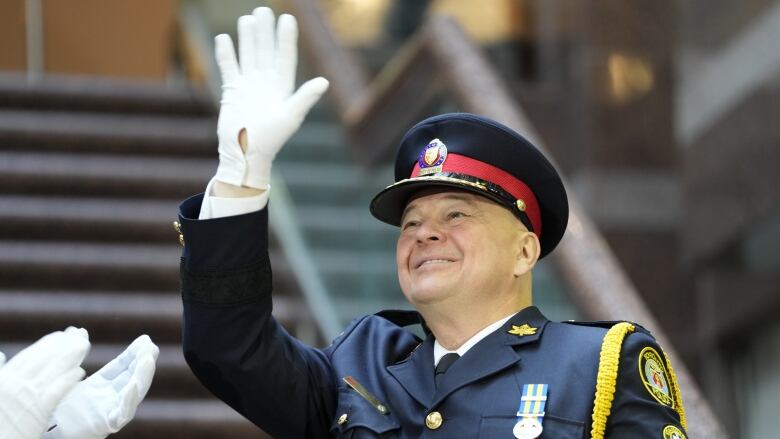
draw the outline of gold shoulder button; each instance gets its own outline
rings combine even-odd
[[[343,425],[347,423],[348,419],[348,415],[345,413],[338,418],[337,423],[339,425]]]

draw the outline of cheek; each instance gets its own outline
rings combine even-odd
[[[405,271],[408,265],[407,263],[409,259],[411,250],[411,245],[410,240],[402,236],[398,238],[396,249],[396,261],[397,267],[399,274],[403,271]]]

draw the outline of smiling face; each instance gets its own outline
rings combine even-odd
[[[397,244],[396,259],[400,286],[408,301],[419,309],[432,305],[450,303],[459,308],[495,302],[503,304],[520,294],[521,277],[530,271],[538,256],[538,239],[524,227],[520,221],[505,208],[486,198],[464,191],[438,189],[419,192],[408,204],[402,217],[400,234]]]

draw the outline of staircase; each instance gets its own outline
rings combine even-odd
[[[409,307],[400,291],[395,270],[395,243],[398,229],[380,222],[370,215],[368,207],[372,196],[393,181],[393,172],[390,164],[370,169],[359,168],[348,154],[344,134],[339,124],[320,107],[309,116],[301,129],[282,150],[275,161],[274,170],[286,183],[294,206],[296,219],[329,297],[343,326],[353,318],[387,308]]]
[[[22,76],[0,75],[0,347],[9,357],[45,334],[72,325],[88,328],[93,347],[84,365],[89,374],[117,355],[137,336],[146,332],[161,347],[155,380],[134,421],[113,438],[159,438],[264,437],[258,429],[208,393],[192,375],[181,354],[181,304],[178,275],[180,248],[172,225],[180,200],[203,189],[216,167],[215,109],[204,95],[188,86],[120,83],[91,78],[51,78],[30,86]],[[271,253],[275,277],[275,315],[293,334],[312,320],[287,263],[273,243]]]

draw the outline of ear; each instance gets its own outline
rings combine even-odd
[[[534,267],[540,256],[541,248],[537,235],[529,231],[524,231],[519,239],[519,245],[515,267],[514,276],[519,277],[530,272]]]

